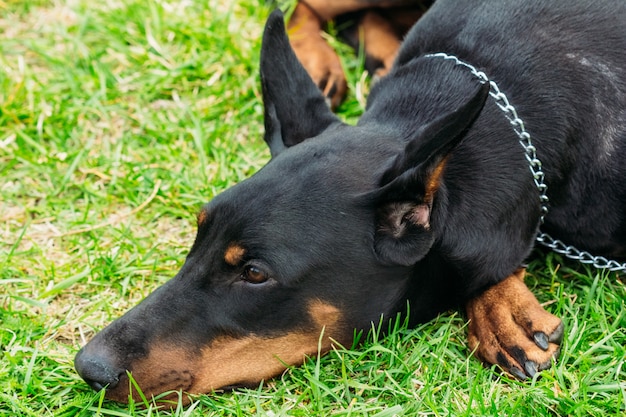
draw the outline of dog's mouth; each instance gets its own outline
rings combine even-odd
[[[254,389],[258,388],[259,384],[258,382],[247,381],[243,381],[241,382],[233,383],[220,388],[220,389],[216,390],[216,392],[222,392],[227,393],[240,389]]]
[[[265,386],[271,378],[285,370],[274,367],[257,378],[240,374],[238,379],[233,368],[227,368],[228,374],[224,376],[224,370],[207,367],[186,367],[181,369],[169,368],[151,372],[152,368],[157,366],[151,361],[134,367],[134,371],[119,375],[115,384],[110,384],[106,386],[102,386],[98,383],[89,382],[93,388],[104,388],[106,392],[106,397],[114,401],[127,402],[131,395],[136,401],[142,394],[147,398],[154,397],[157,402],[170,401],[176,401],[182,393],[183,403],[189,402],[189,395],[231,393],[238,390],[245,389],[257,390],[261,386]],[[134,381],[128,380],[130,375]]]

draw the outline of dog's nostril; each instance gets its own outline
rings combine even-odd
[[[101,380],[96,380],[88,378],[82,377],[85,381],[90,387],[96,391],[99,391],[103,389],[112,389],[116,387],[119,382],[119,377],[111,378],[105,377]]]
[[[96,391],[99,391],[107,387],[109,386],[103,386],[100,382],[92,380],[86,379],[85,380],[85,381],[90,387]]]
[[[122,371],[104,357],[99,355],[90,355],[81,349],[76,356],[75,361],[75,367],[80,376],[95,390],[98,391],[104,388],[109,389],[115,388],[119,382]]]

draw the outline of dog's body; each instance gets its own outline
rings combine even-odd
[[[426,320],[451,307],[465,305],[470,321],[470,344],[480,358],[522,378],[548,366],[557,353],[563,326],[559,319],[544,311],[525,286],[521,266],[533,246],[540,215],[539,193],[517,134],[484,85],[467,67],[429,54],[452,54],[487,74],[507,96],[530,134],[545,171],[550,207],[542,229],[582,249],[622,259],[626,256],[626,95],[626,4],[622,1],[518,0],[437,1],[407,36],[392,71],[373,87],[366,110],[356,127],[343,124],[328,110],[325,100],[291,52],[280,14],[271,16],[266,27],[261,59],[266,135],[273,159],[258,173],[215,198],[200,212],[197,238],[180,273],[136,307],[97,335],[76,357],[77,370],[95,389],[108,385],[108,397],[124,401],[130,392],[124,371],[129,370],[147,395],[177,389],[195,393],[254,383],[282,372],[285,364],[299,364],[305,355],[330,349],[331,339],[350,344],[354,332],[409,308],[412,323]]]

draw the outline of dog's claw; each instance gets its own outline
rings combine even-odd
[[[538,365],[535,363],[531,361],[526,361],[524,365],[525,365],[525,370],[527,375],[532,378],[538,371]]]
[[[332,83],[332,85],[324,91],[326,97],[328,101],[332,102],[333,98],[336,96],[337,92],[337,85],[336,83]],[[340,103],[338,102],[337,102],[333,104],[335,107]]]
[[[549,338],[549,342],[559,344],[562,342],[564,334],[564,324],[561,322],[558,326],[550,336]]]
[[[527,379],[527,376],[522,370],[515,366],[514,366],[510,368],[509,371],[514,377],[520,380],[524,380]]]
[[[542,350],[547,351],[549,347],[549,345],[548,336],[543,332],[536,332],[533,334],[533,338],[537,346],[539,346]]]
[[[328,77],[328,75],[322,77],[317,83],[318,88],[322,91],[325,91],[327,85],[329,80]]]

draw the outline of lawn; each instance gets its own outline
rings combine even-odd
[[[197,396],[190,406],[157,410],[150,402],[125,405],[108,401],[88,387],[73,370],[73,355],[91,336],[176,273],[194,239],[196,211],[213,196],[258,170],[270,157],[264,144],[258,65],[262,25],[270,9],[264,2],[252,0],[116,0],[104,2],[85,0],[0,0],[0,348],[0,416],[521,416],[605,416],[626,414],[626,288],[623,275],[592,270],[549,253],[537,253],[531,262],[528,283],[549,311],[563,318],[567,330],[559,363],[525,383],[510,379],[468,357],[465,322],[459,312],[451,312],[415,329],[407,329],[400,321],[386,338],[374,331],[359,348],[336,349],[323,359],[313,359],[254,389]],[[362,60],[339,44],[349,76],[350,96],[338,113],[350,123],[363,111],[368,82],[362,71]]]

